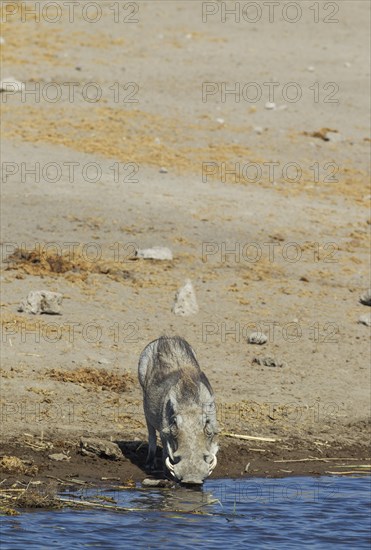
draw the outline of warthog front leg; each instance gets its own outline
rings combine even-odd
[[[155,458],[157,445],[156,444],[156,431],[154,427],[147,421],[148,435],[148,453],[146,463],[146,469],[151,470],[155,469]]]

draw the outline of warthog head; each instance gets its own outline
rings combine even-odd
[[[217,463],[216,453],[218,452],[216,413],[214,401],[201,404],[193,402],[191,400],[178,404],[178,400],[172,397],[168,401],[165,408],[165,416],[161,436],[163,447],[165,464],[171,476],[179,482],[187,484],[201,484],[211,474]]]

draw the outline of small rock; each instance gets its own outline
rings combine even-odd
[[[61,314],[61,309],[60,307],[62,302],[63,296],[62,294],[45,290],[40,291],[30,291],[26,299],[21,302],[18,308],[18,311],[35,314]]]
[[[98,360],[98,364],[107,365],[111,364],[111,360],[110,362],[109,360],[105,358],[101,358],[99,359]]]
[[[343,140],[343,136],[338,132],[332,132],[330,131],[326,133],[327,141],[329,141],[335,143],[342,142]]]
[[[155,479],[145,478],[142,482],[142,486],[145,487],[171,487],[175,484],[169,480],[163,479]]]
[[[147,259],[160,260],[172,260],[173,256],[171,250],[165,247],[152,247],[154,248],[142,249],[137,249],[135,254],[137,258]]]
[[[365,314],[359,317],[358,322],[359,323],[370,327],[371,325],[371,314],[369,313],[370,314]]]
[[[304,131],[304,135],[309,135],[312,137],[319,138],[323,140],[324,141],[340,141],[342,140],[341,136],[337,130],[324,127],[319,130],[309,133]],[[338,139],[333,136],[337,135],[340,136],[340,140],[338,137]]]
[[[273,102],[267,102],[265,105],[265,109],[269,110],[273,110],[276,109],[276,104]]]
[[[5,39],[2,37],[0,37],[0,45],[6,44],[5,43]]]
[[[105,458],[116,460],[123,458],[122,452],[117,444],[113,442],[101,439],[93,438],[89,438],[81,437],[80,442],[80,450],[81,454],[88,456],[92,456],[97,455],[100,457]]]
[[[308,66],[307,69],[309,72],[314,72],[315,68],[314,66]]]
[[[286,366],[286,363],[272,356],[267,356],[263,357],[255,357],[252,362],[253,364],[257,364],[263,366],[274,367],[278,367],[280,368]]]
[[[349,62],[345,62],[344,65],[346,68],[350,68],[351,67],[351,63]]]
[[[67,461],[71,459],[71,457],[63,453],[56,453],[49,455],[48,458],[55,461],[62,461],[67,460]]]
[[[359,300],[362,304],[366,305],[371,306],[371,289],[368,289],[366,292],[361,295]]]
[[[23,83],[18,81],[12,77],[7,77],[9,78],[2,79],[0,82],[0,92],[20,92],[24,90],[25,86]]]
[[[222,118],[217,118],[216,121],[220,124],[224,124],[225,120]]]
[[[251,344],[263,345],[264,344],[268,341],[268,337],[263,333],[259,332],[253,332],[255,333],[251,333],[248,337],[248,343]]]
[[[178,290],[175,297],[175,301],[172,310],[174,314],[182,316],[187,316],[198,313],[199,310],[195,293],[191,280],[187,279],[185,285]]]
[[[254,131],[259,135],[263,133],[263,128],[259,126],[255,126],[257,127],[254,127]]]
[[[168,171],[165,167],[161,167],[159,171],[161,173],[168,173]]]

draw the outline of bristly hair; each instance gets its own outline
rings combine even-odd
[[[165,383],[169,391],[173,387],[188,401],[195,403],[199,403],[201,383],[208,389],[210,394],[213,395],[212,389],[206,376],[201,370],[193,350],[188,342],[181,337],[163,335],[149,344],[156,344],[148,358],[151,362],[151,365],[149,382],[160,385]],[[148,379],[144,384],[148,384]]]
[[[210,384],[204,373],[200,369],[198,362],[191,347],[186,340],[178,336],[173,337],[161,336],[158,341],[157,352],[158,359],[162,364],[167,366],[174,374],[174,383],[179,384],[180,390],[184,396],[192,400],[197,400],[200,388],[199,383],[200,381],[212,392]]]
[[[158,341],[157,349],[157,353],[160,359],[165,363],[171,363],[177,365],[178,369],[190,364],[198,369],[199,367],[197,360],[191,347],[186,340],[178,336],[171,337],[169,336],[161,336]]]

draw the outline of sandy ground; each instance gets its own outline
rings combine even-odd
[[[116,472],[121,477],[143,478],[146,432],[136,371],[139,354],[148,342],[163,334],[180,334],[190,342],[216,393],[219,421],[223,432],[277,439],[273,442],[243,441],[222,436],[219,465],[214,475],[244,475],[247,462],[252,463],[247,476],[328,471],[328,462],[281,464],[273,460],[331,457],[367,457],[370,402],[369,328],[356,321],[370,310],[358,300],[369,286],[369,103],[368,2],[343,0],[311,9],[313,2],[300,1],[300,12],[282,2],[272,16],[264,5],[258,21],[251,10],[228,16],[223,12],[237,3],[168,1],[116,3],[118,13],[109,9],[109,2],[96,2],[102,12],[77,7],[70,23],[67,9],[27,16],[19,3],[2,3],[2,78],[13,77],[26,85],[22,93],[2,93],[1,304],[2,308],[1,387],[3,454],[20,456],[38,466],[38,475],[102,477]],[[63,292],[62,316],[36,316],[17,312],[18,303],[33,289]],[[81,435],[121,441],[125,457],[119,464],[81,456],[76,450]],[[188,277],[194,282],[200,313],[180,318],[171,312],[175,293]],[[172,249],[174,261],[133,260],[133,249],[158,245]],[[72,459],[59,463],[49,460],[50,448],[68,450]],[[269,341],[262,346],[247,344],[247,336],[253,331],[264,332]],[[268,367],[255,360],[273,355],[282,366]],[[316,135],[323,128],[334,130],[329,142]],[[5,261],[17,249],[23,250],[23,260],[19,254]]]

